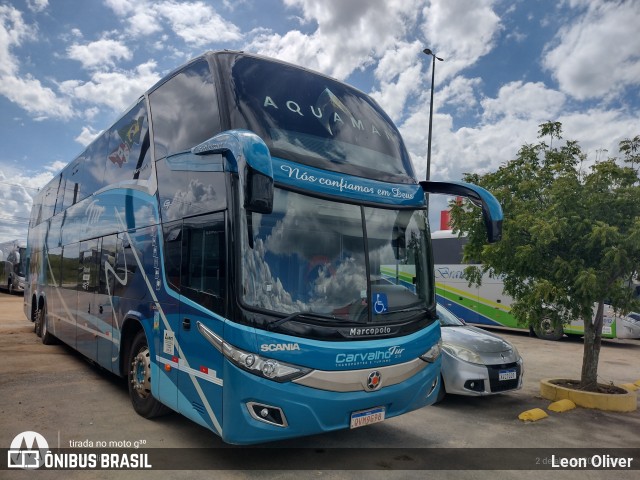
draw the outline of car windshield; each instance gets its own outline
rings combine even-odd
[[[328,201],[276,188],[273,212],[269,214],[248,213],[242,216],[245,230],[241,232],[242,250],[242,297],[245,305],[284,314],[300,321],[301,315],[314,316],[316,321],[324,319],[363,323],[386,323],[408,318],[422,314],[430,307],[433,283],[427,261],[430,257],[426,214],[425,210],[406,210],[382,209]]]
[[[438,304],[436,308],[440,323],[441,327],[456,326],[462,326],[465,324],[461,320],[450,311],[444,307]]]

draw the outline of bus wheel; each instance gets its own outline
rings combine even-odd
[[[34,333],[39,337],[41,337],[42,321],[43,323],[44,317],[44,304],[42,308],[37,308],[35,312],[34,327]]]
[[[537,337],[544,340],[548,340],[555,341],[560,340],[563,336],[563,329],[562,325],[554,325],[550,318],[545,316],[541,319],[540,323],[534,326],[534,332]]]
[[[40,327],[39,328],[42,339],[42,343],[46,345],[51,345],[56,343],[56,339],[50,332],[48,325],[48,318],[46,314],[46,305],[43,305],[43,308],[39,310],[40,314],[42,318],[39,322]]]
[[[128,361],[128,385],[130,398],[134,409],[138,414],[146,418],[151,418],[168,413],[170,410],[154,398],[151,392],[151,368],[150,353],[146,337],[144,331],[140,330],[135,336],[129,350]]]

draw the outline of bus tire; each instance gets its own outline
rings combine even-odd
[[[40,325],[40,334],[42,341],[43,345],[52,345],[57,343],[56,337],[51,334],[48,323],[48,317],[46,313],[46,303],[39,311],[42,317],[39,323]]]
[[[163,415],[172,411],[153,397],[151,390],[151,362],[148,344],[144,330],[139,330],[135,336],[128,351],[127,362],[127,375],[129,394],[134,410],[141,416],[148,419]]]
[[[44,315],[44,304],[41,308],[36,308],[34,318],[34,333],[35,333],[37,337],[41,337],[42,321],[43,323]]]
[[[560,340],[564,334],[562,325],[554,325],[550,318],[544,316],[540,321],[540,322],[533,327],[535,335],[539,338],[544,340],[555,341]]]

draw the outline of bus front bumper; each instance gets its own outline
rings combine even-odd
[[[350,428],[352,414],[380,407],[384,408],[384,418],[388,419],[434,403],[439,391],[440,358],[410,378],[398,384],[385,387],[373,392],[360,391],[338,392],[316,389],[290,382],[279,383],[262,378],[244,371],[225,360],[225,386],[223,396],[223,441],[234,444],[251,444],[309,435]]]

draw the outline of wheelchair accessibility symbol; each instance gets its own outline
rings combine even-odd
[[[386,293],[375,293],[375,300],[373,303],[373,309],[375,314],[382,314],[388,311],[388,299]]]

